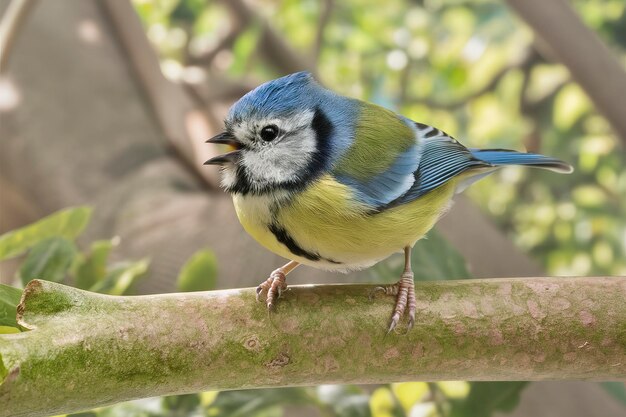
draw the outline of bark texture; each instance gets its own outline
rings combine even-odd
[[[283,296],[276,313],[269,316],[262,303],[256,303],[253,289],[128,297],[115,297],[90,293],[50,282],[34,281],[27,286],[18,310],[18,322],[30,331],[0,337],[0,416],[39,416],[65,413],[141,397],[212,390],[335,383],[377,383],[412,380],[483,380],[626,379],[626,278],[522,278],[417,283],[418,317],[413,331],[385,334],[393,303],[388,296],[371,297],[373,285],[328,285],[293,287]]]

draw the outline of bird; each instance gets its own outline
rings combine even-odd
[[[298,72],[263,83],[239,99],[230,109],[224,121],[225,131],[206,141],[212,144],[228,145],[230,151],[207,160],[204,165],[220,165],[222,186],[232,197],[237,216],[244,229],[265,248],[290,261],[274,271],[257,288],[257,300],[265,302],[268,309],[272,310],[287,287],[286,275],[301,265],[337,272],[347,272],[367,268],[395,253],[404,253],[404,269],[397,284],[377,288],[396,297],[387,332],[394,330],[403,317],[408,316],[408,330],[414,326],[416,305],[411,257],[412,248],[451,207],[454,196],[471,184],[505,166],[516,165],[546,169],[562,173],[572,173],[573,167],[557,158],[505,149],[481,149],[467,148],[442,130],[410,119],[381,106],[338,94],[318,83],[310,72]]]

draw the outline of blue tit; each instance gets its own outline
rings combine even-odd
[[[412,248],[450,207],[454,195],[472,183],[506,165],[521,165],[568,173],[573,169],[567,163],[543,155],[499,149],[469,149],[441,130],[409,119],[377,105],[339,95],[319,85],[308,72],[299,72],[265,83],[248,93],[232,106],[225,121],[225,131],[206,142],[229,145],[232,151],[210,159],[205,164],[221,165],[223,188],[232,195],[237,216],[246,231],[263,246],[290,261],[274,271],[257,289],[257,298],[264,298],[270,310],[286,287],[286,275],[301,264],[333,271],[351,271],[369,267],[397,252],[404,252],[405,268],[399,282],[385,291],[397,296],[388,331],[393,330],[406,311],[409,329],[414,323],[416,306],[410,258]]]

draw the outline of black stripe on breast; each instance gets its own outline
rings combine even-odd
[[[268,227],[269,229],[279,242],[285,245],[289,250],[289,251],[295,255],[300,256],[313,261],[319,261],[321,258],[319,254],[310,252],[306,250],[299,246],[297,242],[291,237],[285,229],[275,224],[270,224]]]
[[[278,241],[286,246],[291,253],[297,256],[300,256],[313,261],[317,261],[324,260],[331,263],[337,264],[341,264],[341,262],[326,258],[320,256],[318,253],[310,252],[302,248],[285,229],[278,225],[274,223],[268,226],[268,228]]]

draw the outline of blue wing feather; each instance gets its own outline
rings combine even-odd
[[[550,157],[538,154],[517,152],[512,150],[498,149],[468,149],[451,137],[443,132],[429,126],[417,124],[424,129],[427,129],[425,142],[419,166],[416,172],[414,185],[402,196],[389,204],[388,207],[409,202],[440,186],[456,176],[466,171],[475,170],[475,174],[463,179],[457,186],[457,192],[460,192],[473,183],[492,173],[498,168],[508,165],[519,165],[547,169],[562,173],[572,172],[572,167],[563,161]]]
[[[430,131],[426,133],[422,153],[418,168],[414,174],[415,181],[412,187],[403,195],[389,204],[388,208],[415,200],[426,193],[440,186],[459,174],[473,168],[493,168],[492,164],[474,157],[470,150],[443,132],[433,128],[435,134]]]
[[[547,169],[562,173],[569,173],[574,170],[569,164],[557,159],[543,155],[531,153],[521,153],[516,151],[503,149],[469,149],[474,157],[496,166],[511,165],[522,165]]]
[[[346,176],[337,176],[338,181],[350,186],[355,191],[357,198],[369,205],[377,212],[413,201],[428,192],[442,185],[456,176],[467,171],[475,171],[475,174],[463,179],[457,188],[458,193],[472,183],[488,175],[500,167],[507,165],[521,165],[548,169],[569,174],[573,168],[563,161],[542,155],[502,149],[468,149],[443,131],[427,125],[416,123],[419,140],[414,147],[398,156],[389,169],[366,183]]]

